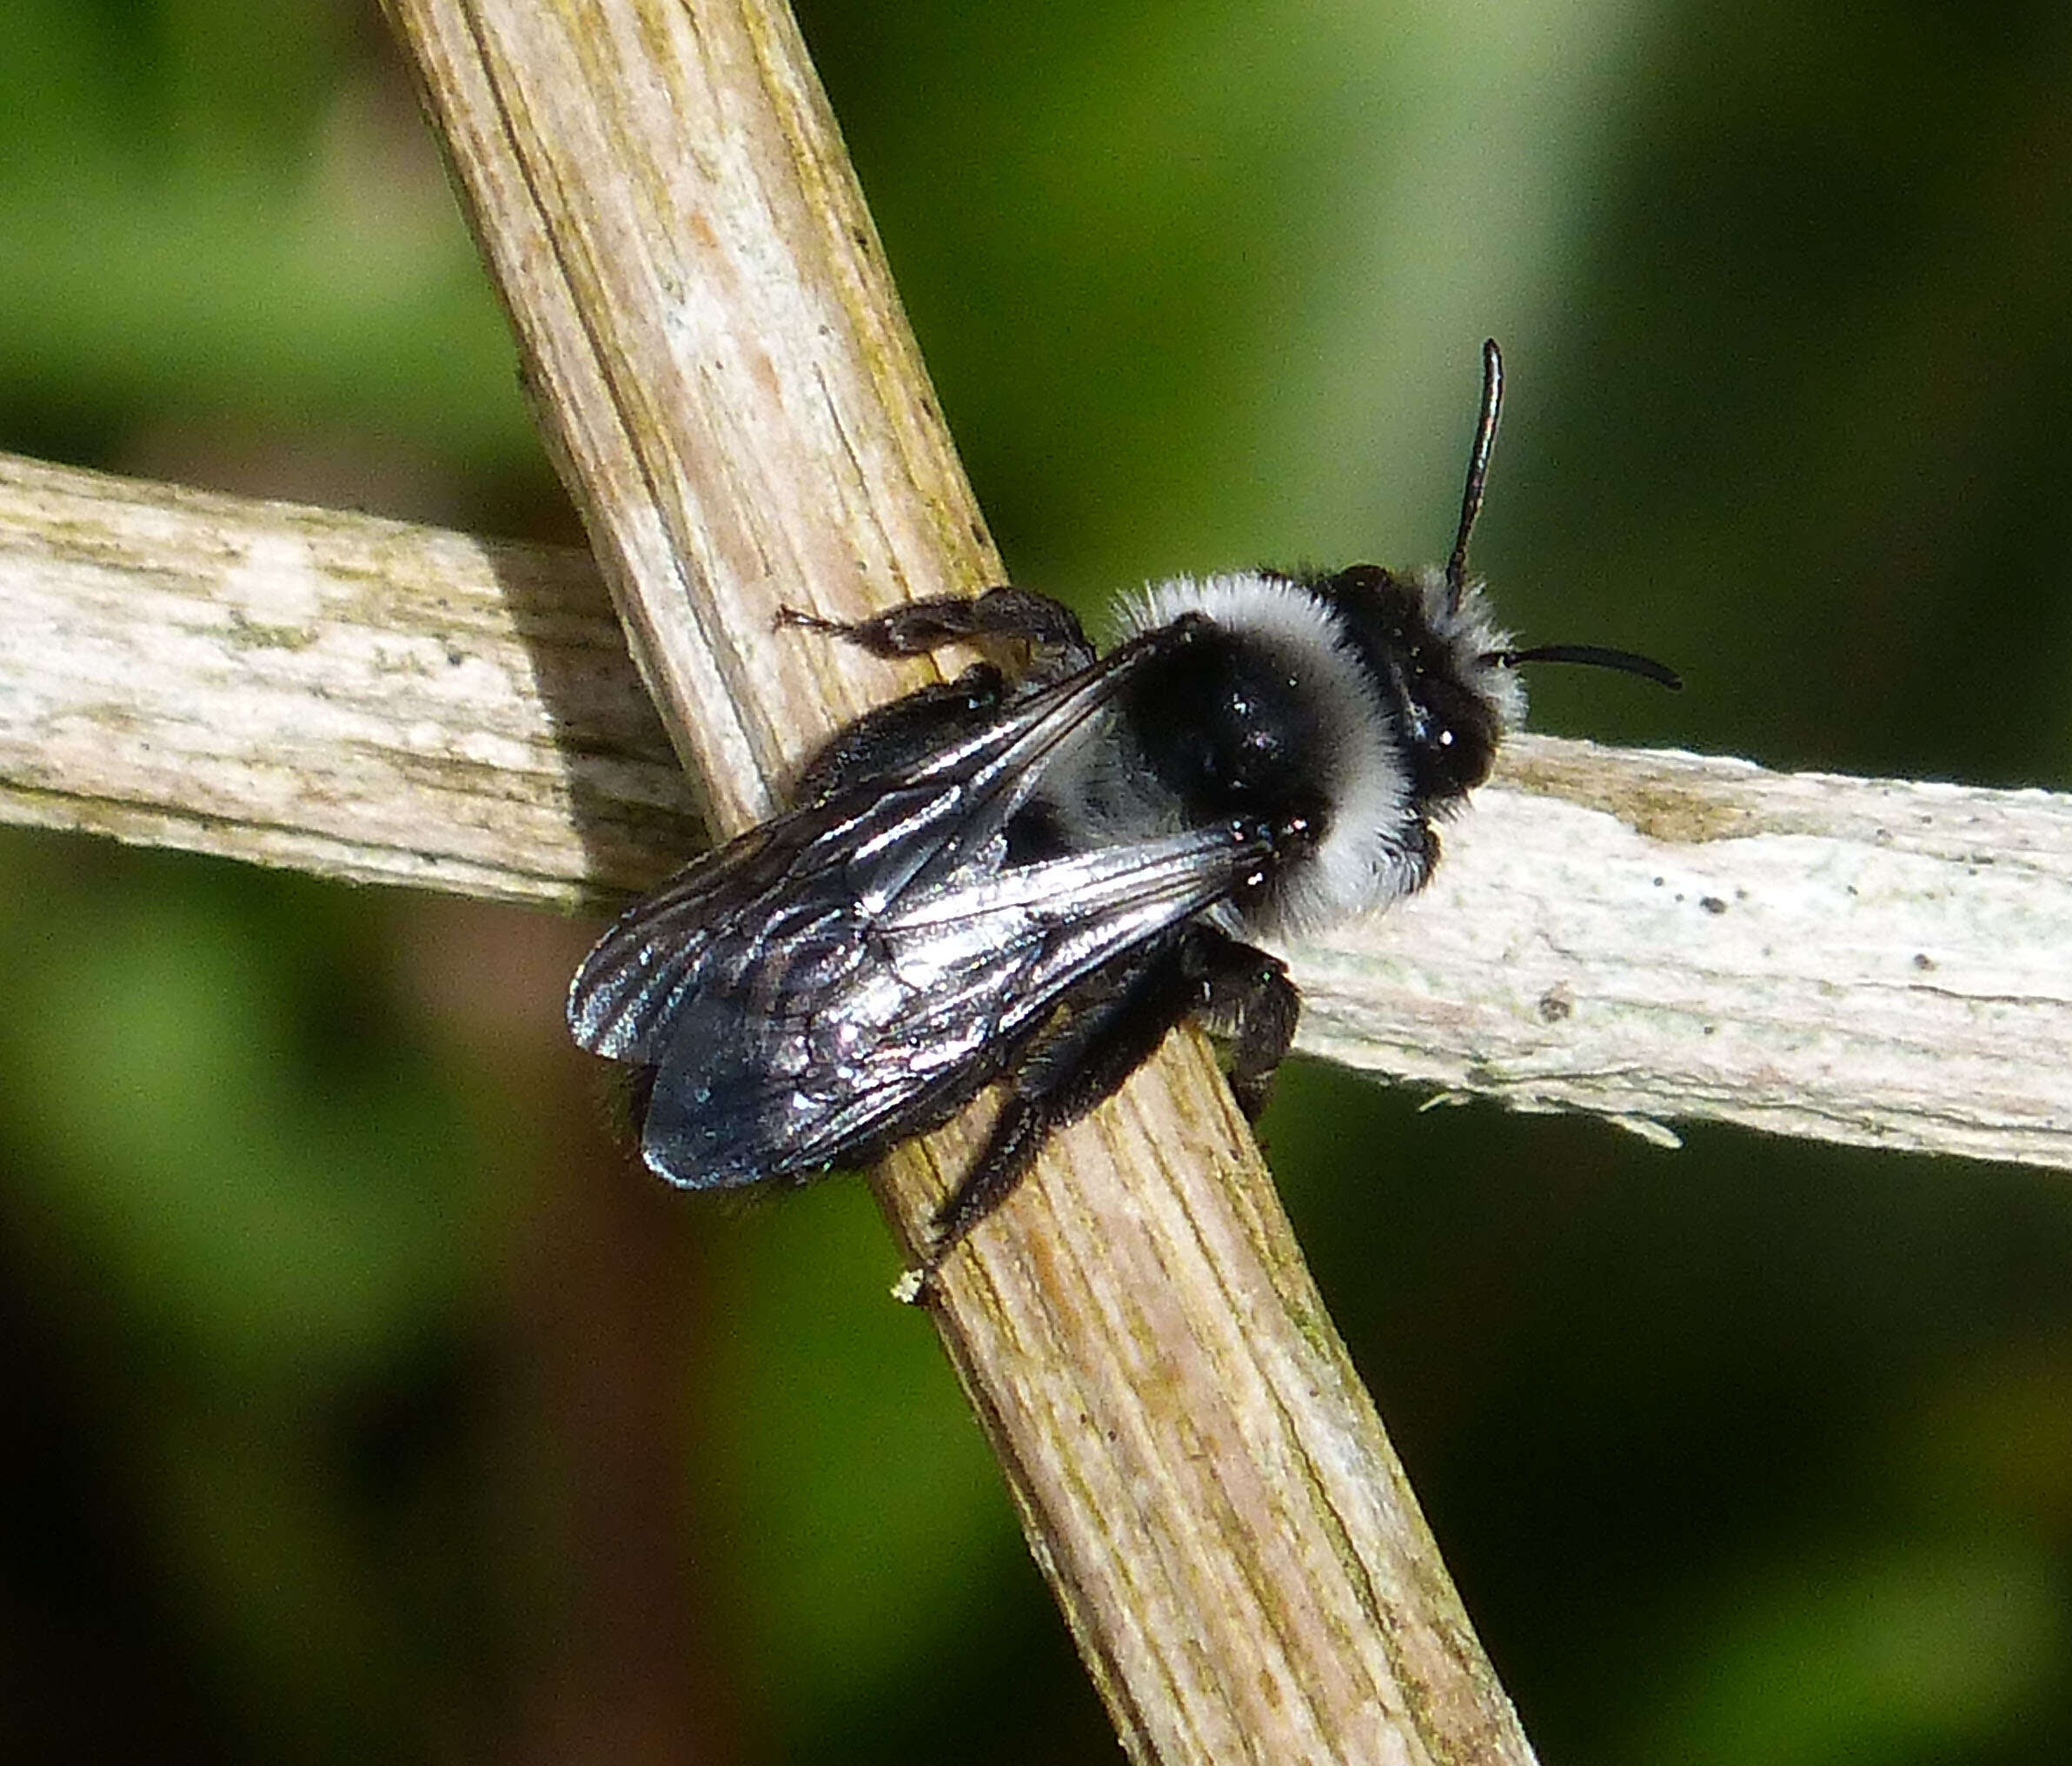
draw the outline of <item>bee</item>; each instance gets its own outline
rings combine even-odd
[[[1109,1099],[1181,1020],[1196,1018],[1225,1040],[1235,1097],[1255,1117],[1296,1031],[1300,999],[1283,963],[1256,940],[1293,937],[1404,898],[1425,884],[1440,854],[1437,827],[1489,773],[1500,741],[1524,716],[1521,665],[1557,661],[1607,666],[1677,687],[1675,674],[1646,658],[1581,644],[1518,648],[1495,624],[1466,561],[1501,408],[1502,362],[1491,342],[1455,544],[1446,566],[1402,574],[1369,564],[1323,574],[1258,570],[1159,582],[1124,605],[1122,640],[1100,655],[1063,603],[1016,587],[917,601],[851,623],[787,611],[781,623],[896,658],[958,642],[1013,642],[1021,654],[1013,674],[985,661],[869,713],[839,733],[803,772],[791,808],[688,865],[607,931],[574,977],[567,1019],[581,1047],[634,1066],[642,1157],[659,1176],[693,1190],[794,1182],[872,1162],[895,1145],[943,1124],[996,1080],[1005,1086],[988,1141],[940,1209],[909,1291],[917,1292],[1026,1174],[1048,1136]]]

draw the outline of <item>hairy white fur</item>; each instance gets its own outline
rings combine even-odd
[[[1444,572],[1436,567],[1423,567],[1409,575],[1418,594],[1429,627],[1451,651],[1458,678],[1493,707],[1504,732],[1522,727],[1526,710],[1524,684],[1516,668],[1483,661],[1482,657],[1510,650],[1514,641],[1511,634],[1495,625],[1481,582],[1471,581],[1464,586],[1458,609],[1447,610],[1448,590]]]
[[[1259,931],[1297,933],[1317,929],[1407,893],[1416,876],[1408,859],[1413,830],[1408,775],[1400,758],[1400,740],[1329,607],[1299,585],[1280,578],[1248,572],[1167,580],[1125,600],[1120,611],[1128,633],[1166,625],[1187,612],[1199,612],[1226,629],[1245,634],[1285,654],[1291,672],[1301,677],[1327,737],[1317,757],[1323,797],[1332,807],[1329,825],[1315,852],[1287,871],[1264,912],[1249,914]]]

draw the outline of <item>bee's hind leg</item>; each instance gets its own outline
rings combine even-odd
[[[1119,990],[1077,1010],[1059,1031],[1033,1049],[1017,1069],[986,1145],[934,1218],[933,1237],[913,1284],[917,1292],[925,1288],[952,1251],[1008,1197],[1030,1169],[1050,1133],[1079,1119],[1111,1097],[1155,1052],[1167,1033],[1200,1003],[1200,992],[1175,946],[1168,945],[1130,972]]]
[[[1033,591],[1002,585],[974,596],[941,596],[905,603],[867,619],[847,623],[788,608],[780,611],[780,622],[835,636],[882,656],[895,657],[925,653],[948,643],[985,638],[1019,640],[1030,646],[1030,665],[1022,678],[1038,683],[1062,678],[1091,664],[1095,654],[1076,614],[1061,602]]]
[[[935,1216],[933,1241],[899,1291],[918,1298],[956,1246],[1007,1198],[1029,1170],[1051,1132],[1075,1121],[1112,1096],[1180,1021],[1199,1012],[1231,1034],[1231,1085],[1248,1119],[1258,1117],[1272,1078],[1292,1044],[1299,1012],[1299,995],[1278,958],[1198,923],[1129,972],[1116,991],[1077,1012],[1059,1032],[1036,1046],[1018,1068],[986,1147]]]

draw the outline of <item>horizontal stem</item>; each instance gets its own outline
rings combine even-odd
[[[1420,898],[1291,953],[1306,1003],[1299,1047],[1451,1095],[1487,1094],[1519,1108],[1591,1110],[1643,1128],[1670,1119],[1727,1119],[1800,1137],[2072,1166],[2072,799],[2047,793],[1767,772],[1745,763],[1521,736],[1471,810],[1446,830],[1446,859]],[[334,875],[568,908],[613,909],[704,844],[691,795],[586,554],[495,542],[349,514],[239,500],[0,457],[0,817]]]

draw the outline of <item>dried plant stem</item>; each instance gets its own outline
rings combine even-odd
[[[780,604],[850,615],[900,596],[976,588],[1000,573],[927,388],[839,136],[781,0],[598,0],[578,10],[452,0],[389,0],[520,338],[538,402],[642,669],[719,829],[731,832],[769,807],[773,782],[834,722],[913,678],[773,629]],[[1525,1760],[1531,1754],[1473,1637],[1369,1402],[1317,1302],[1258,1159],[1199,1045],[1178,1038],[1106,1113],[1059,1140],[1033,1180],[949,1267],[933,1315],[1126,1749],[1141,1761]],[[881,1165],[873,1184],[908,1243],[969,1149],[956,1129]]]
[[[1509,744],[1497,780],[1446,833],[1447,860],[1424,896],[1291,953],[1306,998],[1300,1048],[1444,1092],[1611,1115],[1643,1130],[1670,1120],[1727,1120],[1803,1137],[2072,1167],[2072,800],[2043,793],[1770,773],[1737,760],[1631,753],[1532,736]],[[615,908],[702,843],[688,786],[627,653],[588,554],[490,542],[353,515],[217,496],[0,458],[0,818],[334,874],[563,907]]]
[[[578,9],[471,0],[388,0],[516,329],[541,421],[577,498],[635,661],[620,650],[588,560],[347,517],[0,463],[0,815],[329,873],[559,905],[602,902],[653,879],[709,827],[725,834],[763,814],[796,759],[833,724],[919,677],[775,631],[780,603],[848,616],[905,595],[976,588],[1000,573],[933,402],[826,104],[780,0],[595,0]],[[2072,804],[2043,795],[1767,775],[1732,762],[1607,752],[1524,740],[1462,823],[1431,893],[1298,963],[1310,1005],[1305,1045],[1444,1087],[1650,1121],[1704,1113],[1811,1134],[2071,1165]],[[948,1267],[935,1318],[1126,1747],[1137,1761],[1529,1761],[1531,1754],[1453,1592],[1378,1421],[1312,1287],[1262,1167],[1199,1046],[1182,1036],[1099,1116],[1060,1139],[1032,1181]],[[968,1124],[886,1163],[873,1182],[907,1241],[970,1150]]]

